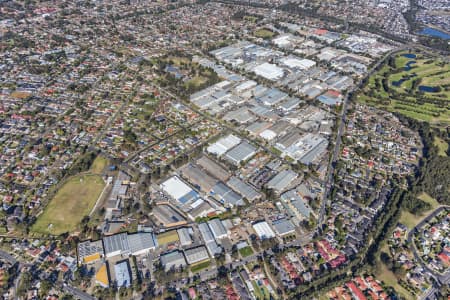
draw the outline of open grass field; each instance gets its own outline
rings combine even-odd
[[[266,39],[270,39],[274,37],[275,35],[276,34],[272,31],[268,29],[264,28],[257,29],[254,33],[255,36],[261,38]]]
[[[175,56],[169,56],[167,60],[170,61],[172,61],[174,65],[180,67],[183,63],[186,64],[190,63],[190,61],[187,57]]]
[[[447,155],[448,145],[449,144],[442,139],[437,137],[435,137],[434,144],[438,147],[439,153],[438,151],[438,155],[446,157]]]
[[[197,88],[201,86],[202,84],[206,83],[208,79],[206,77],[200,76],[196,76],[191,79],[185,82],[186,87],[189,88],[189,86],[192,86],[192,88]]]
[[[413,55],[403,52],[395,55],[390,63],[385,63],[380,70],[370,77],[367,84],[357,98],[360,102],[398,112],[415,119],[428,122],[433,125],[438,126],[445,126],[450,124],[450,64],[442,61],[438,58],[432,57],[425,54],[415,53]]]
[[[49,234],[58,235],[65,232],[70,232],[76,230],[83,217],[90,213],[104,188],[105,183],[101,176],[104,169],[108,165],[108,160],[101,156],[97,156],[93,162],[89,170],[85,174],[72,176],[62,185],[47,206],[42,214],[38,218],[36,222],[32,227],[31,231],[41,234]]]
[[[431,209],[427,211],[426,211],[419,215],[415,215],[405,210],[402,211],[401,216],[399,222],[405,225],[410,229],[414,228],[416,225],[432,211],[436,209],[439,205],[439,203],[433,198],[427,194],[426,193],[422,193],[417,197],[420,199],[425,202],[429,203],[431,205]]]
[[[105,157],[99,156],[98,155],[92,164],[92,165],[90,169],[90,172],[94,174],[102,174],[108,163],[108,161]]]
[[[377,274],[377,279],[383,282],[387,285],[393,287],[397,293],[405,299],[415,299],[415,298],[410,292],[400,285],[396,277],[393,272],[388,269],[384,264],[380,262],[381,266],[380,267],[380,274]]]
[[[32,231],[43,234],[51,234],[56,235],[76,230],[83,217],[89,214],[89,213],[94,206],[103,189],[105,184],[101,176],[87,174],[89,175],[80,175],[74,176],[67,180],[47,206],[42,214],[38,218],[36,222],[32,227]]]
[[[248,246],[240,249],[239,248],[239,252],[242,257],[246,257],[252,255],[253,253],[252,247]]]
[[[409,228],[407,229],[411,229],[414,228],[419,221],[418,222],[419,217],[405,210],[404,209],[401,213],[401,218],[400,216],[399,222],[403,224]]]
[[[427,193],[423,192],[417,197],[420,199],[430,204],[431,206],[431,210],[433,210],[437,208],[440,204],[433,198],[429,195]]]
[[[157,240],[159,245],[162,245],[179,241],[179,237],[175,229],[171,231],[168,231],[157,235]]]
[[[191,271],[191,272],[195,273],[207,268],[208,267],[210,266],[211,262],[210,260],[205,260],[207,261],[200,262],[196,264],[191,265],[190,269]]]

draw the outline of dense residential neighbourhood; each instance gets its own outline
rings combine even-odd
[[[32,1],[0,0],[0,294],[3,299],[220,299],[448,299],[450,292],[450,173],[449,124],[450,83],[448,2],[444,1],[236,1]]]

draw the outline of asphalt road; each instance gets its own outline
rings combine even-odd
[[[2,250],[0,250],[0,258],[1,258],[7,261],[11,264],[14,265],[17,261],[13,256],[6,252]]]
[[[60,287],[66,292],[70,294],[76,298],[76,299],[85,300],[95,300],[96,298],[92,296],[87,293],[80,290],[76,288],[64,283],[60,283]]]

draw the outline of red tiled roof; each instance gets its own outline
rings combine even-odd
[[[348,288],[352,291],[353,295],[359,300],[367,300],[367,299],[362,292],[353,282],[350,282],[346,284]]]
[[[329,31],[325,29],[318,29],[314,31],[314,34],[319,35],[323,35],[327,33]]]

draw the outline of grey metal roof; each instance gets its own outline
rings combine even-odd
[[[181,169],[182,176],[186,177],[191,183],[200,187],[203,191],[208,192],[209,192],[212,187],[214,186],[217,181],[217,180],[210,176],[197,166],[193,164],[189,164],[183,168]]]
[[[133,253],[143,250],[154,248],[158,245],[157,244],[155,237],[152,233],[135,233],[137,234],[132,234],[128,235],[128,238],[131,251]]]
[[[214,197],[220,201],[231,204],[232,205],[243,205],[244,203],[241,196],[235,192],[230,188],[223,183],[219,182],[213,187],[212,191],[214,192]]]
[[[212,257],[216,255],[216,254],[220,254],[222,252],[222,248],[214,241],[212,241],[207,243],[206,242],[206,246],[209,253]]]
[[[286,201],[290,201],[291,205],[301,214],[308,219],[311,212],[311,208],[307,205],[305,203],[301,197],[293,190],[291,190],[281,195],[281,199],[285,200]]]
[[[283,148],[287,148],[299,141],[302,136],[302,134],[297,130],[293,130],[285,135],[277,141],[277,144],[278,148],[282,148],[279,150],[283,150]]]
[[[302,157],[301,157],[299,161],[302,163],[307,165],[311,163],[317,158],[322,155],[327,148],[328,144],[328,142],[327,140],[322,138],[322,140],[316,145],[306,154]]]
[[[189,232],[189,228],[181,228],[177,230],[178,235],[180,240],[181,245],[188,245],[192,243],[192,239],[190,234]]]
[[[240,108],[235,110],[227,112],[223,118],[225,120],[232,120],[236,121],[240,123],[247,123],[252,121],[256,119],[250,112],[248,109],[244,108]]]
[[[295,231],[295,227],[291,221],[286,219],[279,219],[281,220],[274,221],[272,224],[276,232],[280,235],[284,235],[292,232]]]
[[[128,238],[127,233],[122,233],[114,235],[110,236],[107,236],[103,238],[104,246],[106,255],[118,251],[124,252],[128,252],[130,251],[130,247]]]
[[[291,170],[285,170],[279,173],[269,181],[267,185],[268,187],[277,191],[281,191],[287,188],[289,185],[298,175],[297,173]]]
[[[228,179],[229,178],[229,174],[227,170],[226,170],[216,162],[206,156],[202,156],[201,158],[197,160],[197,164],[207,171],[210,174],[216,178],[223,181]]]
[[[218,182],[213,188],[213,192],[218,195],[222,197],[231,190],[231,189],[222,182]]]
[[[205,243],[207,243],[211,241],[214,241],[214,237],[207,223],[201,223],[198,225],[199,229],[199,230]]]
[[[170,224],[185,221],[185,218],[181,215],[175,210],[171,207],[163,204],[164,205],[157,205],[153,210],[153,215],[161,222],[166,226]]]
[[[231,190],[229,193],[225,194],[223,198],[224,202],[234,205],[243,205],[245,204],[241,196],[235,192]]]
[[[255,147],[246,141],[243,141],[232,149],[226,154],[226,158],[230,160],[231,162],[236,163],[240,163],[240,162],[248,159],[255,154],[256,150],[256,147]]]
[[[253,123],[246,127],[246,130],[253,134],[258,134],[271,126],[271,123],[263,121],[257,121]]]
[[[208,221],[208,225],[211,230],[211,231],[215,238],[218,238],[222,236],[227,234],[227,231],[224,226],[220,219],[216,218]]]
[[[289,110],[294,108],[302,102],[300,99],[291,97],[293,98],[288,98],[286,101],[279,105],[282,109],[287,110]]]
[[[185,256],[188,263],[191,264],[205,260],[209,258],[209,256],[205,246],[201,246],[189,249],[188,249],[184,251]]]
[[[229,186],[248,200],[251,201],[261,196],[262,195],[253,188],[253,187],[236,177],[232,177],[227,183],[228,187]]]
[[[281,101],[287,97],[288,95],[285,93],[275,88],[272,88],[264,94],[262,96],[258,97],[258,100],[262,101],[264,104],[269,105],[273,105]]]
[[[164,269],[168,270],[173,266],[177,267],[182,266],[186,266],[186,261],[184,256],[182,252],[178,251],[174,251],[169,253],[160,256],[161,264],[166,268]]]
[[[83,258],[94,254],[97,253],[103,254],[104,253],[103,244],[101,240],[97,240],[99,241],[86,241],[78,244],[78,255],[79,259],[83,259]]]

